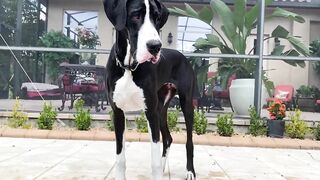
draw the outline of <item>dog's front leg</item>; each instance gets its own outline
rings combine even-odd
[[[151,147],[152,173],[153,180],[162,180],[163,176],[162,165],[161,161],[160,142],[160,127],[159,116],[158,112],[154,109],[147,109],[146,114],[148,122],[149,132],[149,133],[151,137]]]
[[[115,174],[116,180],[124,180],[126,179],[125,175],[126,167],[125,148],[125,140],[124,136],[125,124],[125,119],[124,114],[122,110],[118,108],[113,108],[114,115],[113,116],[113,120],[115,129],[116,141],[116,170]]]

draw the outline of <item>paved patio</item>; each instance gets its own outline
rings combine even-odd
[[[0,177],[7,179],[114,179],[114,173],[115,157],[114,152],[115,142],[99,141],[36,139],[12,138],[0,137]],[[196,145],[194,161],[198,179],[270,179],[274,180],[279,179],[287,180],[300,179],[312,179],[316,180],[320,178],[320,151],[312,150],[268,149],[258,148],[232,147],[225,147]],[[126,142],[127,172],[127,178],[131,180],[140,180],[151,179],[150,156],[150,144],[139,142]],[[175,180],[184,179],[185,171],[185,145],[173,144],[168,159],[164,175],[164,179],[170,179]]]

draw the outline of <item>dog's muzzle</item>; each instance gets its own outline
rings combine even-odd
[[[161,41],[157,40],[152,40],[148,41],[146,45],[147,47],[148,52],[150,53],[149,57],[147,57],[148,61],[150,61],[154,64],[155,64],[159,61],[160,57],[160,52],[162,45]]]

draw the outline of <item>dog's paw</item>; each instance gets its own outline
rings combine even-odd
[[[194,174],[190,171],[188,171],[186,175],[186,180],[195,180],[195,178]]]
[[[161,158],[162,164],[162,169],[164,173],[166,167],[166,163],[167,157],[163,157]]]

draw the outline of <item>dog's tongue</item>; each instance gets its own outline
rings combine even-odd
[[[160,57],[159,53],[157,56],[152,56],[150,60],[153,64],[155,64],[159,61]]]
[[[153,62],[151,63],[155,64],[159,61],[160,57],[160,55],[154,56],[150,54],[146,54],[148,55],[144,55],[143,60],[139,63],[142,63],[146,61]]]

